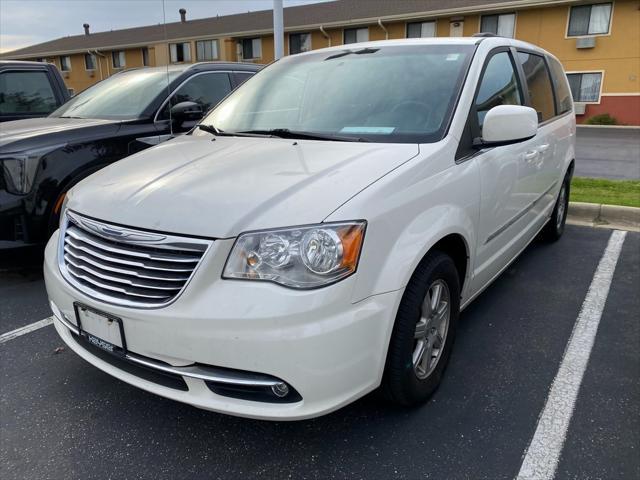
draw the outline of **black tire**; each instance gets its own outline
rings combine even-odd
[[[541,238],[546,241],[551,242],[559,240],[563,234],[565,227],[569,203],[571,177],[568,174],[564,179],[555,204],[553,211],[548,221],[541,231]]]
[[[439,251],[432,251],[420,263],[406,288],[398,310],[389,346],[382,383],[382,391],[387,399],[399,405],[409,406],[425,402],[435,391],[439,385],[450,356],[455,337],[460,307],[460,283],[457,270],[453,261],[449,256]],[[449,313],[448,328],[445,335],[441,353],[434,361],[431,372],[424,378],[419,378],[413,359],[417,343],[416,336],[418,323],[423,316],[422,303],[433,285],[442,282],[448,287],[449,301]]]

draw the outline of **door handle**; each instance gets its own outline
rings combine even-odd
[[[534,151],[529,151],[524,154],[524,160],[528,162],[531,162],[536,159],[538,155],[538,151],[536,150],[532,150]]]
[[[543,144],[538,147],[538,152],[543,153],[548,150],[548,149],[550,145],[548,144]]]

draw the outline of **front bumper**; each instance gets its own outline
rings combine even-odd
[[[351,298],[355,276],[323,289],[298,291],[263,282],[221,280],[220,275],[233,240],[217,240],[203,259],[187,288],[173,304],[157,309],[135,309],[110,305],[88,297],[71,286],[62,277],[57,266],[57,249],[58,235],[57,231],[47,245],[44,270],[47,289],[56,316],[55,327],[67,345],[83,358],[107,373],[150,392],[204,409],[246,417],[277,420],[303,419],[325,414],[351,402],[377,387],[381,381],[389,338],[402,292],[398,291],[374,296],[352,305]],[[83,346],[72,332],[75,325],[74,301],[122,318],[128,350],[135,355],[167,366],[174,371],[199,365],[214,369],[230,369],[235,372],[255,372],[259,375],[284,381],[302,397],[291,403],[272,403],[231,397],[214,392],[204,379],[187,375],[181,376],[187,390],[172,388],[113,365]]]

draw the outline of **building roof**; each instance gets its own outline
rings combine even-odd
[[[245,13],[132,28],[64,37],[2,54],[0,58],[28,58],[63,54],[98,49],[112,49],[147,45],[167,41],[203,37],[239,36],[261,33],[271,33],[273,25],[272,9]],[[328,2],[311,4],[283,8],[285,31],[292,31],[306,27],[331,26],[374,23],[380,18],[389,20],[395,17],[404,18],[408,16],[423,17],[446,15],[475,11],[503,10],[509,8],[525,7],[563,3],[568,3],[568,0],[403,0],[340,0]]]

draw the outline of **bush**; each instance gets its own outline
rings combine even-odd
[[[594,116],[587,119],[585,123],[591,125],[617,125],[619,124],[616,118],[607,113],[602,113],[604,114],[599,114]]]

